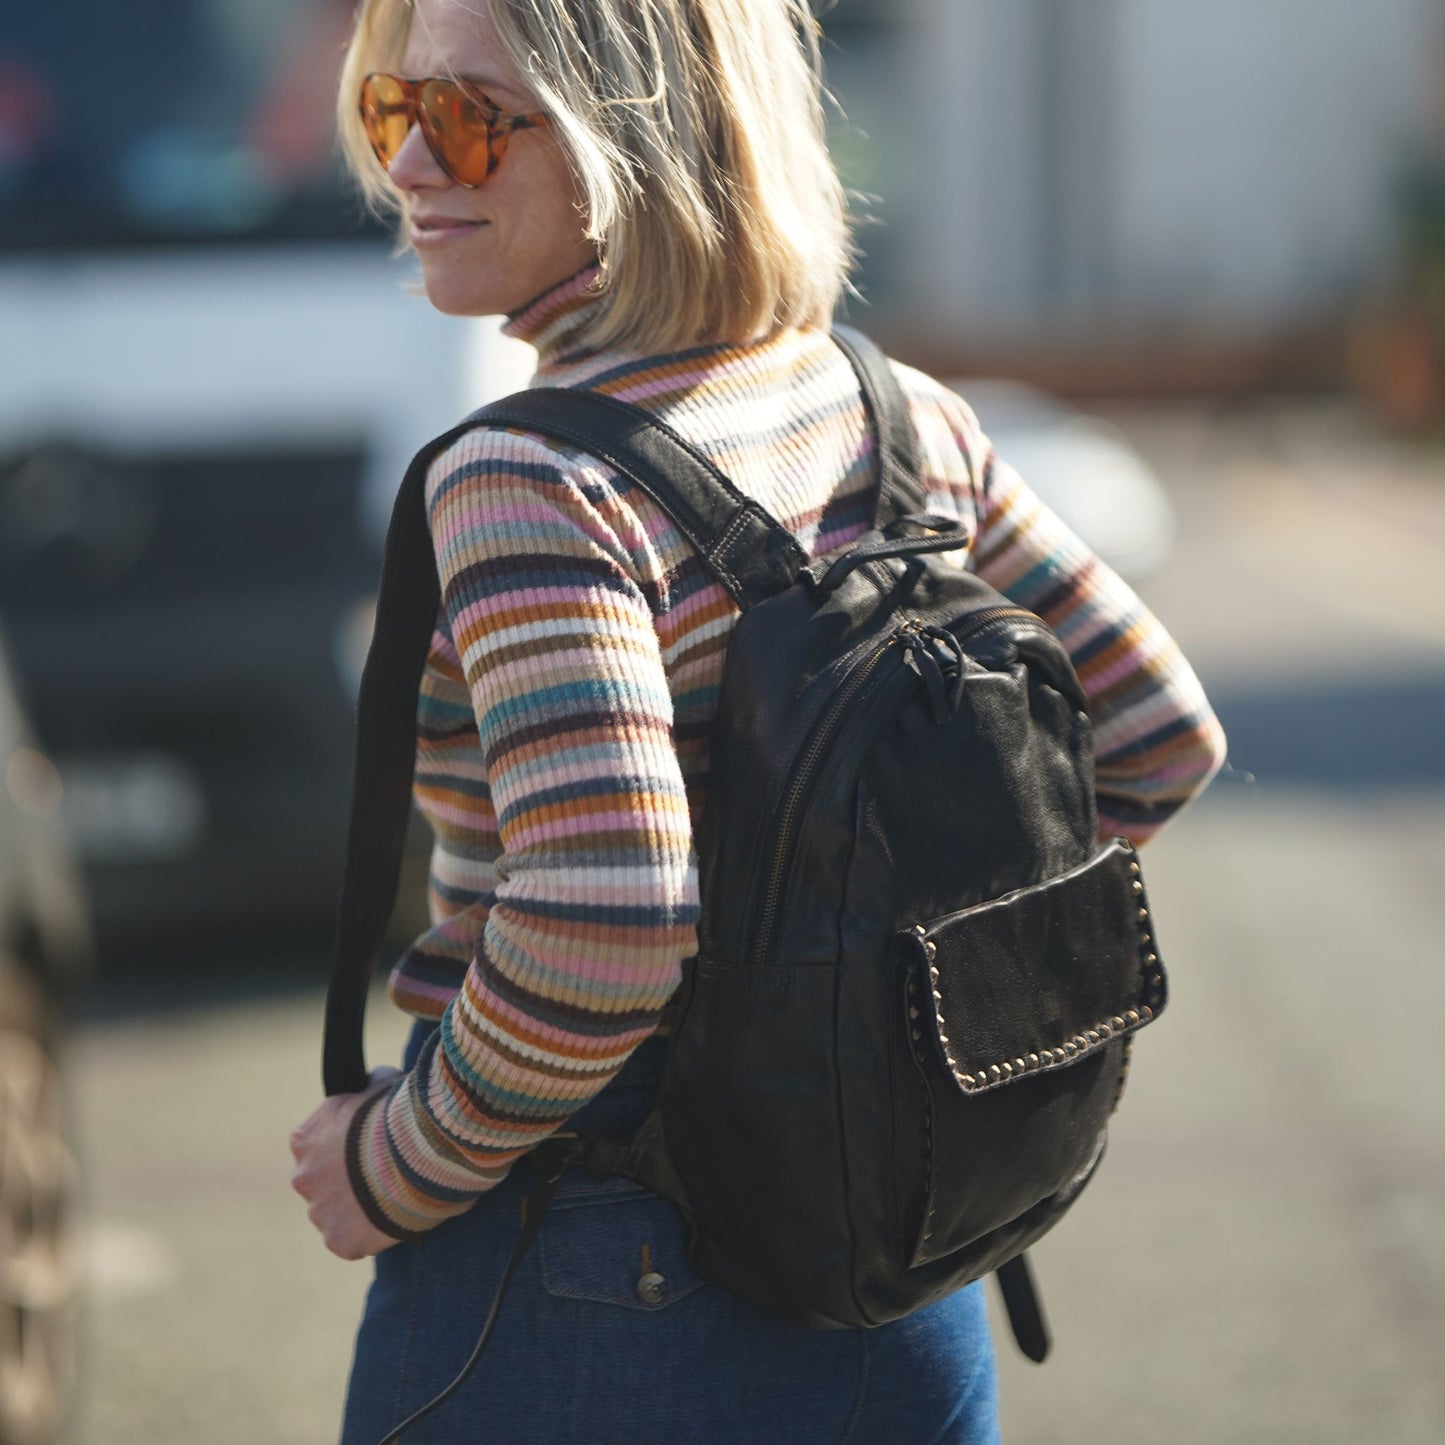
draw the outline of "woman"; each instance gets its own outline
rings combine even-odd
[[[378,1257],[358,1342],[342,1440],[372,1443],[441,1390],[467,1357],[518,1231],[520,1156],[568,1122],[615,1133],[641,1122],[656,1095],[669,1000],[694,949],[698,904],[692,832],[707,793],[709,727],[735,608],[665,513],[600,461],[525,432],[470,433],[433,463],[426,492],[444,605],[421,689],[416,797],[434,828],[430,929],[403,956],[391,978],[392,1000],[417,1018],[403,1064],[358,1095],[329,1100],[294,1132],[295,1184],[327,1246],[345,1258]],[[371,0],[362,7],[343,76],[340,117],[350,158],[369,193],[400,211],[432,304],[449,314],[509,316],[508,330],[539,349],[538,384],[593,389],[659,413],[818,555],[860,536],[872,517],[873,443],[852,369],[827,334],[850,258],[843,194],[824,147],[816,28],[800,0]],[[568,1177],[507,1299],[489,1353],[457,1398],[406,1435],[409,1441],[969,1442],[997,1439],[996,1386],[980,1286],[875,1331],[804,1331],[775,1321],[692,1277],[672,1206],[630,1184]],[[1222,736],[1191,671],[1157,621],[995,458],[967,406],[926,376],[898,367],[918,435],[930,508],[970,523],[975,569],[1065,638],[1095,710],[1101,832],[1145,841],[1207,781],[1222,759]]]

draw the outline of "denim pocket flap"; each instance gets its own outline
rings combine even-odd
[[[699,1288],[702,1283],[687,1264],[686,1229],[675,1207],[654,1193],[634,1188],[558,1199],[543,1225],[539,1239],[544,1288],[553,1296],[609,1303],[647,1312],[657,1311]]]

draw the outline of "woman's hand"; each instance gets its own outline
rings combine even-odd
[[[345,1139],[355,1113],[369,1100],[387,1089],[399,1070],[386,1066],[372,1071],[366,1089],[360,1093],[334,1096],[326,1100],[290,1134],[290,1148],[297,1165],[291,1177],[291,1185],[308,1203],[308,1218],[319,1231],[328,1250],[344,1259],[356,1260],[377,1254],[397,1242],[396,1238],[377,1229],[363,1211],[352,1190],[344,1159]]]

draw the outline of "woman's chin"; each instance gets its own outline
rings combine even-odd
[[[445,315],[460,317],[482,317],[503,314],[503,309],[498,306],[492,306],[470,299],[463,295],[439,295],[428,288],[427,297],[434,309]]]
[[[478,284],[476,277],[439,274],[423,266],[423,287],[428,301],[440,313],[456,316],[484,316],[502,314],[507,309],[493,288]]]
[[[499,313],[497,288],[488,277],[489,268],[483,260],[474,257],[469,265],[467,257],[447,253],[461,248],[455,246],[425,247],[412,245],[411,249],[420,271],[421,289],[431,306],[443,314],[459,316],[482,316]]]

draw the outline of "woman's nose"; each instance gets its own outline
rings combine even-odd
[[[393,158],[387,173],[394,185],[405,191],[445,188],[454,183],[437,162],[425,140],[419,124],[413,124],[401,146]]]

